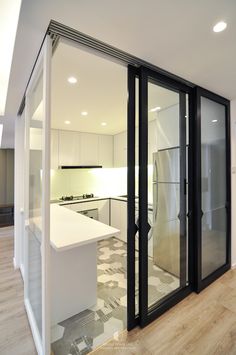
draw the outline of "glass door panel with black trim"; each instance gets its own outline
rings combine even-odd
[[[140,138],[139,142],[140,164],[139,194],[140,200],[140,226],[139,230],[140,246],[140,300],[139,304],[140,308],[141,325],[145,325],[150,320],[154,318],[157,310],[162,306],[166,307],[169,301],[173,302],[177,293],[188,286],[188,262],[187,217],[187,195],[188,189],[187,172],[188,138],[187,130],[188,124],[188,97],[187,93],[158,79],[158,75],[150,74],[144,69],[141,73],[140,96]]]
[[[148,223],[151,227],[148,236],[148,307],[152,307],[156,303],[161,301],[181,287],[182,284],[186,285],[186,215],[181,209],[186,210],[186,195],[181,196],[181,179],[184,184],[186,180],[186,149],[183,155],[181,150],[180,97],[180,93],[161,87],[150,80],[148,82],[148,207]],[[183,247],[181,238],[184,238],[185,251]],[[185,167],[184,171],[180,168],[183,163]],[[184,173],[184,177],[180,175]],[[180,258],[184,255],[184,259]],[[180,269],[184,267],[184,271]]]
[[[221,267],[227,264],[227,208],[226,169],[226,109],[225,105],[219,103],[209,99],[201,95],[200,101],[201,109],[201,208],[202,212],[201,229],[201,278],[204,279]]]

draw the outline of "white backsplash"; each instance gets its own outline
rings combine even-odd
[[[103,168],[101,169],[79,169],[51,170],[51,199],[57,199],[64,195],[81,195],[85,193],[94,193],[97,197],[108,196],[112,196],[127,195],[127,168]],[[152,165],[148,165],[148,202],[152,204],[152,183],[153,169]],[[135,184],[136,190],[136,196],[138,196],[138,169],[136,169],[136,180]]]
[[[86,193],[93,193],[97,196],[119,195],[123,195],[127,194],[127,168],[104,168],[100,169],[81,169],[51,170],[51,199],[56,199],[64,195],[80,195]]]

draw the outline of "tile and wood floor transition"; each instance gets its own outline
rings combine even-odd
[[[111,341],[90,353],[94,355],[104,355],[108,354],[117,355],[156,355],[160,354],[171,355],[190,354],[213,355],[236,355],[236,270],[231,270],[210,286],[199,295],[192,294],[180,303],[144,329],[137,328],[129,333],[125,331]],[[13,251],[13,237],[0,237],[0,355],[32,355],[36,354],[23,302],[23,286],[20,272],[14,270],[12,263]]]

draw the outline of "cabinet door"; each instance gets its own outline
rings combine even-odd
[[[108,200],[103,200],[97,201],[98,205],[98,207],[99,221],[103,223],[108,225],[110,224],[109,211],[109,200],[107,199]]]
[[[99,135],[99,165],[101,165],[106,168],[114,167],[113,166],[113,136],[109,135]]]
[[[120,201],[111,199],[111,214],[110,218],[111,222],[111,226],[120,230],[121,224],[120,207]]]
[[[92,202],[88,203],[90,202],[82,202],[80,203],[74,203],[69,206],[71,206],[70,209],[74,211],[78,211],[78,212],[91,209],[96,208],[97,208],[96,203]]]
[[[99,162],[98,156],[99,136],[99,135],[87,133],[81,133],[80,148],[80,165],[98,165],[98,160]]]
[[[127,242],[127,202],[125,201],[120,201],[120,225],[121,235],[120,239],[125,242]]]
[[[80,134],[79,132],[67,131],[59,131],[59,166],[66,165],[79,165],[80,163]]]
[[[59,161],[59,145],[58,130],[51,129],[51,169],[58,169]]]
[[[126,167],[127,165],[127,132],[125,131],[114,136],[114,166],[117,167]]]

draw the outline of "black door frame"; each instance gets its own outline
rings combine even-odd
[[[140,215],[138,227],[135,224],[134,208],[135,208],[135,137],[135,102],[136,98],[135,87],[135,79],[138,78],[139,82],[139,114],[140,118],[139,127],[139,141],[147,142],[147,77],[153,78],[157,84],[171,90],[178,92],[182,103],[187,93],[189,98],[189,117],[193,118],[193,91],[191,87],[157,72],[142,66],[138,68],[132,66],[128,66],[128,89],[129,93],[128,108],[128,176],[128,251],[129,255],[128,264],[128,331],[138,324],[143,327],[151,322],[188,295],[193,291],[193,270],[194,262],[189,261],[193,261],[194,251],[193,219],[194,215],[192,210],[194,198],[193,184],[188,183],[188,214],[186,210],[186,205],[182,204],[182,213],[186,213],[188,229],[188,272],[189,284],[171,295],[162,303],[153,308],[151,312],[148,312],[147,297],[147,271],[147,238],[140,238],[139,255],[139,314],[135,317],[135,241],[134,236],[138,228],[140,235],[144,235],[148,233],[148,225],[143,221],[147,221],[147,209],[142,206],[147,206],[147,179],[147,144],[143,146],[139,145],[139,178],[140,182],[139,187],[139,207]],[[192,171],[194,135],[193,119],[189,119],[188,171],[188,182],[192,181],[194,175]],[[185,115],[186,108],[180,105],[182,110],[179,115]],[[185,228],[181,225],[181,233],[185,233]],[[181,190],[186,189],[186,185],[181,184]],[[184,132],[186,127],[179,126]],[[182,166],[183,172],[186,170],[186,166]],[[180,120],[180,124],[183,125],[183,120]]]
[[[194,222],[195,226],[195,241],[196,245],[194,258],[195,262],[195,281],[194,290],[198,293],[230,269],[231,265],[231,165],[230,142],[230,101],[218,95],[200,87],[196,87],[194,90],[194,103],[195,141],[194,163],[195,169],[195,175],[194,188],[197,193],[196,203],[194,208],[195,210],[195,218]],[[201,97],[207,98],[217,103],[222,104],[225,108],[226,157],[226,210],[227,214],[226,249],[226,263],[208,276],[202,280],[202,242],[201,233],[202,223],[201,188]]]

